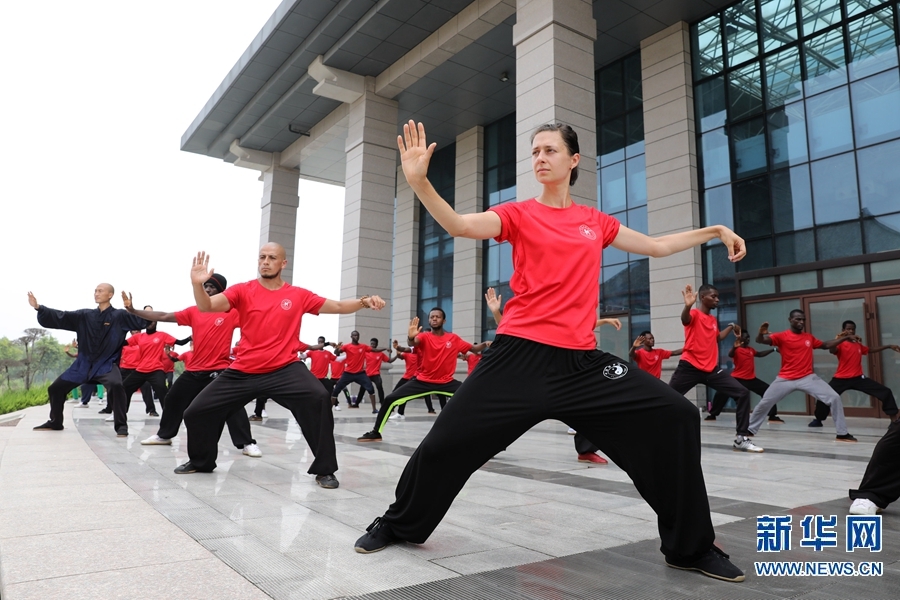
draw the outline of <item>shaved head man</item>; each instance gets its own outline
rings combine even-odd
[[[284,281],[280,275],[287,264],[284,248],[275,242],[261,246],[258,256],[258,277],[254,280],[233,285],[221,293],[209,296],[202,287],[213,275],[208,256],[202,251],[193,259],[191,278],[196,305],[200,313],[222,313],[235,310],[240,312],[241,345],[235,361],[198,395],[183,414],[188,433],[188,461],[174,470],[179,474],[213,471],[216,466],[217,446],[226,418],[255,398],[266,397],[289,409],[297,421],[315,457],[308,470],[320,486],[329,489],[337,488],[339,484],[334,474],[337,469],[330,395],[319,381],[299,360],[301,320],[304,314],[349,314],[364,309],[382,309],[386,303],[376,295],[339,301],[330,300]]]

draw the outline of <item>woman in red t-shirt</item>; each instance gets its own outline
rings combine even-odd
[[[536,199],[501,204],[481,213],[460,215],[441,198],[426,177],[435,144],[427,145],[423,124],[408,123],[398,139],[403,171],[413,191],[436,221],[452,236],[480,240],[491,239],[512,244],[514,273],[509,284],[515,294],[508,302],[494,342],[473,374],[464,382],[409,461],[399,481],[395,500],[383,517],[376,519],[354,546],[361,554],[377,551],[396,541],[425,542],[472,473],[537,423],[547,419],[560,419],[592,440],[631,477],[642,496],[658,513],[662,550],[670,567],[700,571],[716,578],[741,582],[744,574],[713,546],[714,534],[700,461],[700,422],[697,408],[667,385],[616,356],[597,350],[594,334],[602,250],[610,245],[627,252],[662,257],[720,238],[733,262],[745,255],[745,242],[725,226],[717,226],[652,238],[632,230],[592,206],[575,204],[569,190],[577,178],[580,157],[577,135],[567,124],[541,125],[532,137],[532,168],[542,191]]]

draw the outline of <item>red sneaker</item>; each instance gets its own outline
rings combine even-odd
[[[578,462],[600,464],[608,464],[607,460],[595,453],[587,453],[583,454],[578,454]]]

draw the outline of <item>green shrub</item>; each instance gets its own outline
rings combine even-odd
[[[49,383],[33,386],[29,391],[21,390],[16,390],[0,392],[0,415],[12,412],[33,406],[42,405],[48,403],[48,391]]]

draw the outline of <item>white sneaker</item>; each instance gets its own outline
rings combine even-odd
[[[262,457],[263,455],[260,449],[257,444],[248,444],[242,449],[242,453],[247,456],[252,457]]]
[[[577,431],[573,428],[569,427],[567,433],[570,435],[576,435]]]
[[[764,449],[754,444],[748,437],[739,435],[737,435],[733,443],[733,449],[736,451],[740,451],[758,453],[762,453]]]
[[[336,411],[341,411],[341,408],[339,404],[335,405],[333,405],[333,410]]]
[[[112,422],[114,421],[114,417],[112,414],[105,419],[106,422]]]
[[[140,442],[143,445],[171,445],[173,440],[159,437],[158,435],[154,435]]]
[[[873,516],[883,511],[873,502],[864,498],[858,498],[854,500],[849,509],[849,514],[854,515],[866,515]]]
[[[265,409],[264,408],[261,412],[261,417],[266,418],[267,418],[267,413]]]
[[[393,413],[389,418],[389,420],[401,420],[401,421],[405,420],[405,415],[402,415],[398,413]]]

